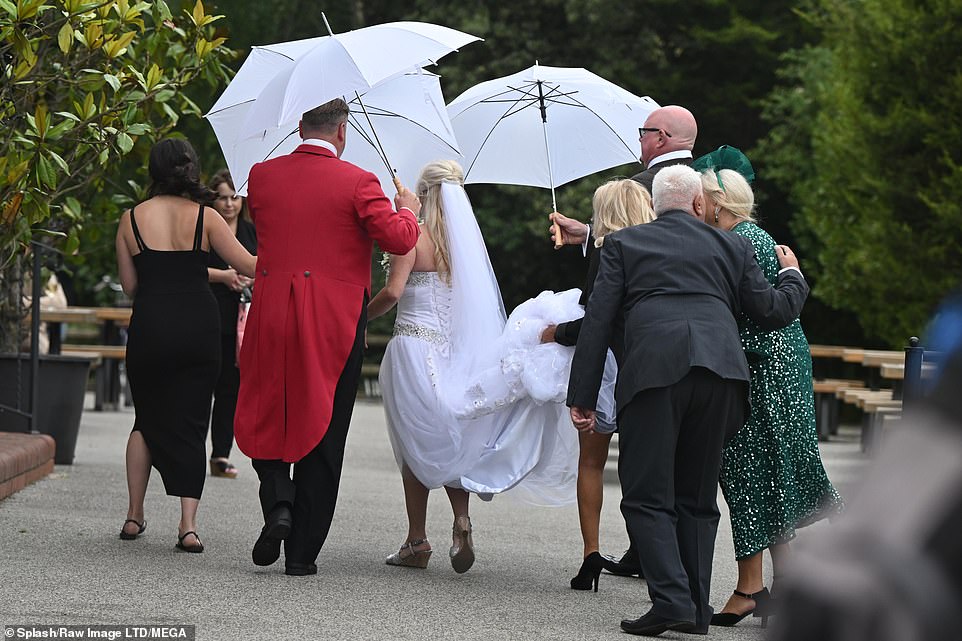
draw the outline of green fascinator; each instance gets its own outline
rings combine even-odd
[[[691,167],[700,173],[710,169],[715,172],[720,188],[725,189],[718,171],[728,169],[735,171],[744,177],[750,184],[755,176],[753,168],[749,160],[739,149],[727,145],[723,145],[716,150],[700,157],[692,163]]]

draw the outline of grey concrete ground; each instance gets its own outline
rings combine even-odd
[[[576,508],[531,508],[501,496],[490,503],[471,501],[478,563],[465,575],[455,575],[446,559],[452,518],[443,492],[433,492],[429,509],[429,535],[436,551],[427,571],[386,566],[382,560],[402,542],[406,526],[400,480],[387,439],[381,405],[359,401],[349,437],[337,515],[315,577],[286,577],[281,562],[269,568],[257,568],[250,562],[250,548],[261,526],[255,474],[239,451],[232,457],[243,473],[237,480],[208,478],[199,515],[199,530],[207,549],[201,556],[174,551],[179,501],[166,495],[155,471],[146,500],[147,534],[130,543],[117,539],[126,511],[124,448],[134,412],[84,413],[74,466],[58,466],[53,475],[0,503],[0,624],[195,624],[198,639],[436,639],[466,641],[477,639],[625,639],[618,626],[620,618],[637,616],[651,607],[643,581],[603,575],[598,594],[569,590],[568,581],[580,564],[581,550]],[[832,479],[844,494],[866,464],[853,437],[824,445],[823,454]],[[735,569],[727,513],[723,512],[715,556],[712,603],[720,608],[734,585]],[[607,483],[602,522],[603,549],[620,554],[627,542],[618,506],[620,492],[617,483]],[[713,639],[762,639],[759,620],[747,619],[734,629],[712,628]],[[694,639],[679,633],[666,633],[662,638]]]

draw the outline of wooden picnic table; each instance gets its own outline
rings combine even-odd
[[[40,316],[41,321],[47,323],[47,330],[50,343],[50,354],[57,354],[61,353],[62,337],[61,325],[65,323],[71,323],[94,324],[102,326],[102,341],[104,345],[116,345],[121,343],[118,328],[128,326],[132,312],[131,308],[97,307],[71,307],[42,310]]]
[[[95,313],[92,308],[77,307],[69,307],[58,309],[41,309],[41,321],[58,325],[62,323],[97,323],[98,321]]]
[[[47,323],[50,354],[59,354],[64,350],[74,353],[83,352],[99,356],[102,360],[101,366],[97,368],[97,391],[95,403],[96,409],[101,409],[105,403],[116,407],[119,401],[121,391],[120,376],[120,362],[124,360],[125,348],[120,329],[129,325],[132,309],[112,307],[68,307],[59,309],[41,310],[41,321]],[[101,326],[101,345],[63,345],[61,328],[64,323],[92,324]]]
[[[904,379],[904,363],[883,363],[880,368],[881,378],[900,381]],[[932,363],[923,363],[921,371],[922,379],[928,379],[936,372],[936,366]]]
[[[905,359],[905,355],[904,351],[865,350],[862,355],[862,365],[867,367],[880,368],[885,364],[904,364]]]
[[[810,353],[813,358],[833,358],[842,359],[844,352],[847,348],[843,346],[833,345],[810,344]]]

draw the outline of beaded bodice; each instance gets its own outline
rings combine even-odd
[[[394,336],[408,336],[427,341],[439,349],[446,350],[450,334],[451,302],[451,287],[440,278],[436,272],[411,272],[397,306],[397,314],[394,329]]]

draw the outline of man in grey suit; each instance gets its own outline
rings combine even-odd
[[[631,177],[642,185],[651,194],[653,177],[661,170],[672,165],[690,165],[693,160],[692,152],[697,136],[697,123],[690,111],[684,107],[672,105],[653,110],[639,131],[640,155],[639,159],[647,169]],[[549,230],[558,248],[562,244],[582,244],[583,253],[587,254],[590,226],[553,211],[548,218],[552,224]],[[643,576],[637,554],[635,541],[630,540],[629,547],[618,561],[610,557],[611,562],[606,565],[608,572],[623,576]]]
[[[645,616],[621,622],[625,632],[653,636],[670,629],[707,633],[712,611],[708,603],[714,543],[719,516],[716,494],[723,445],[745,422],[749,374],[735,319],[743,312],[768,331],[786,326],[798,316],[809,290],[792,252],[786,246],[777,247],[782,270],[776,288],[772,288],[758,266],[752,246],[746,239],[704,225],[705,207],[699,175],[689,167],[679,166],[662,169],[653,182],[655,221],[608,234],[603,245],[599,272],[587,308],[571,369],[567,402],[578,430],[593,429],[596,402],[613,321],[621,308],[625,315],[625,353],[616,388],[620,447],[619,472],[623,495],[621,506],[632,540],[636,543],[653,606]]]

